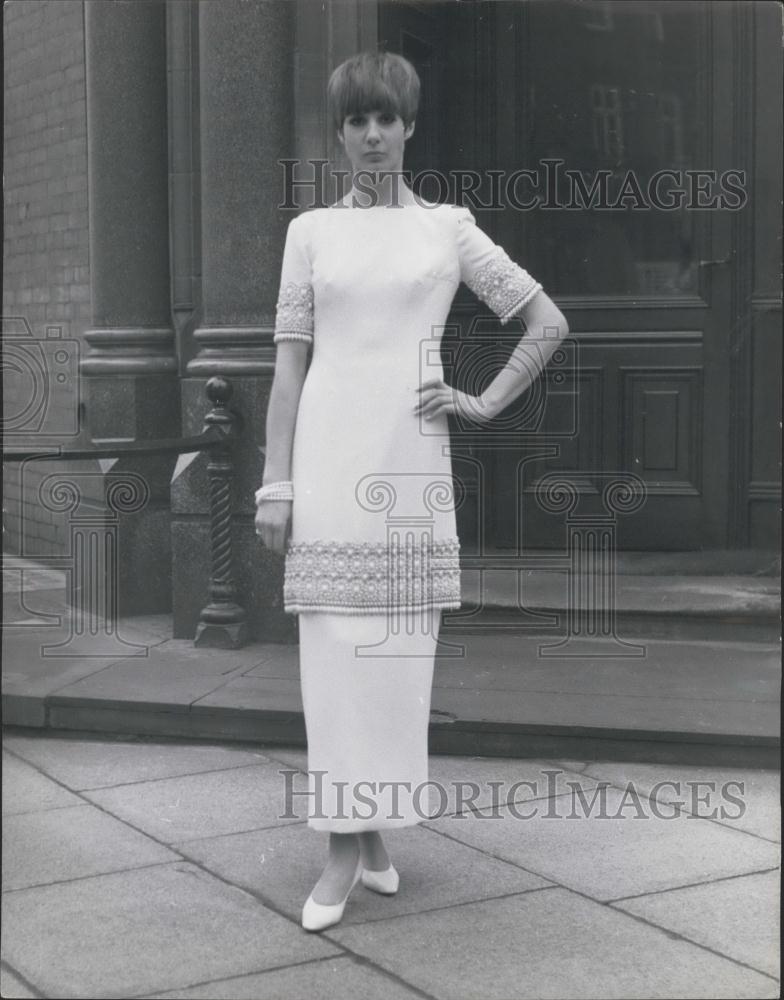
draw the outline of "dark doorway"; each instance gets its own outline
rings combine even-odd
[[[490,177],[506,177],[522,168],[538,171],[538,208],[471,206],[480,226],[536,277],[568,316],[573,344],[555,356],[539,383],[505,415],[503,432],[453,429],[453,465],[467,495],[461,510],[461,538],[468,547],[524,550],[564,547],[564,513],[541,502],[541,483],[558,475],[573,482],[583,509],[601,511],[608,477],[630,475],[644,484],[645,504],[618,523],[618,545],[625,550],[681,550],[723,547],[727,543],[730,457],[730,341],[736,261],[730,251],[732,210],[693,209],[695,196],[708,203],[723,192],[686,172],[744,168],[748,149],[736,148],[728,106],[732,97],[731,32],[734,5],[549,1],[545,3],[379,3],[379,43],[409,57],[422,75],[424,99],[406,165],[414,170],[479,171],[486,177],[477,195],[486,206],[494,199]],[[485,350],[499,368],[524,329],[518,322],[502,329],[466,289],[460,290],[444,340],[446,354],[457,361],[450,375],[460,384],[462,359]],[[563,171],[579,173],[588,191],[598,176],[607,176],[611,202],[632,173],[643,193],[642,204],[633,193],[615,208],[568,206],[576,184]],[[672,209],[644,207],[658,171],[673,170],[654,190]],[[551,204],[542,204],[543,189],[559,161],[559,179],[547,189]],[[521,203],[535,191],[521,182],[514,191]]]

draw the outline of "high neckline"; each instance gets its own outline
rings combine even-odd
[[[352,189],[337,202],[332,205],[333,208],[347,208],[357,210],[373,210],[386,209],[393,211],[405,208],[429,207],[434,204],[426,199],[419,197],[412,192],[411,200],[387,203],[368,203],[370,196],[360,191]]]
[[[421,202],[413,190],[404,185],[398,192],[399,197],[397,201],[383,202],[373,201],[374,195],[372,190],[366,191],[358,190],[352,185],[349,191],[344,195],[339,204],[351,208],[367,209],[374,208],[387,208],[391,210],[416,206]]]

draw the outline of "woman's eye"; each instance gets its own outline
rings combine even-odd
[[[389,113],[385,113],[380,116],[380,121],[384,124],[393,124],[396,118],[396,115]]]
[[[358,127],[364,124],[364,116],[358,115],[349,117],[349,124],[354,127]]]

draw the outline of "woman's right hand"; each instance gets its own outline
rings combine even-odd
[[[265,500],[257,505],[255,520],[256,531],[267,548],[281,555],[285,553],[287,541],[290,533],[292,504],[292,500]]]

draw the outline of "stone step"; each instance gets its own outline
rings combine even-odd
[[[472,624],[466,624],[467,610],[444,614],[434,679],[430,739],[433,753],[561,757],[776,766],[779,750],[780,645],[777,636],[770,642],[739,640],[738,624],[760,617],[769,628],[778,624],[777,582],[769,577],[621,573],[616,597],[622,614],[615,633],[589,636],[567,627],[565,580],[548,570],[526,570],[520,593],[538,589],[539,608],[561,619],[546,632],[527,634],[520,629],[521,608],[510,600],[521,574],[502,568],[499,576],[492,567],[485,573],[484,592],[490,598]],[[34,578],[22,597],[14,589],[14,573],[4,574],[4,597],[9,603],[3,631],[3,720],[5,725],[205,739],[245,739],[305,745],[297,646],[256,641],[238,650],[196,649],[191,639],[172,639],[172,615],[124,617],[110,634],[70,636],[63,589],[45,572]],[[710,631],[709,639],[650,635],[652,621],[685,621],[684,611]],[[647,624],[648,635],[630,630],[636,614]],[[447,620],[463,617],[459,628]]]
[[[573,648],[506,632],[488,636],[440,636],[431,704],[430,746],[433,753],[614,759],[775,767],[779,751],[780,650],[777,644],[645,640],[621,647],[594,640]],[[78,656],[42,659],[31,644],[42,640],[29,629],[4,642],[3,723],[68,730],[223,740],[251,740],[305,746],[305,731],[300,690],[297,646],[257,642],[235,651],[196,649],[190,640],[163,639],[166,623],[158,624],[157,642],[145,648],[142,624],[131,618],[121,623],[120,635],[143,644],[111,662],[97,655],[93,662]]]
[[[779,578],[763,575],[669,574],[630,572],[617,572],[614,579],[598,576],[594,587],[588,579],[577,579],[565,569],[520,568],[512,558],[501,564],[501,560],[472,560],[463,567],[461,585],[464,606],[458,611],[444,613],[442,626],[447,633],[489,634],[498,629],[534,636],[555,636],[576,633],[589,637],[603,634],[634,638],[673,638],[775,641],[779,635],[781,600]]]

